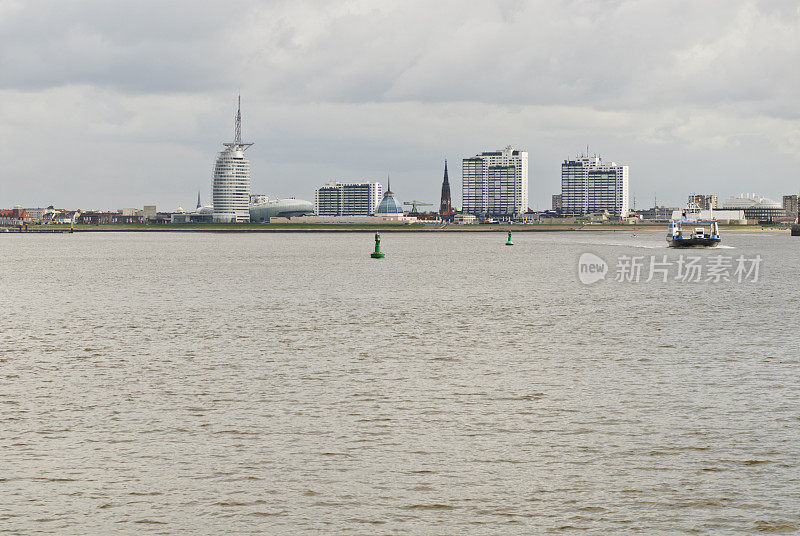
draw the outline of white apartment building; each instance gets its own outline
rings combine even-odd
[[[504,150],[482,152],[473,157],[462,159],[462,212],[467,214],[510,217],[524,213],[528,207],[528,153],[508,146]]]
[[[579,216],[607,210],[611,214],[622,217],[628,216],[629,208],[629,170],[628,166],[610,162],[604,163],[600,157],[596,156],[587,157],[581,156],[571,160],[565,160],[562,164],[562,192],[561,196],[562,208],[562,214],[569,216]]]
[[[383,195],[382,185],[378,182],[359,182],[347,183],[335,181],[319,187],[315,190],[314,213],[319,216],[372,216]]]
[[[250,163],[244,156],[244,151],[254,144],[241,142],[241,108],[240,99],[235,124],[235,141],[230,143],[223,143],[226,149],[218,153],[215,163],[212,188],[213,220],[223,222],[242,222],[246,223],[250,221],[249,205],[250,195]]]

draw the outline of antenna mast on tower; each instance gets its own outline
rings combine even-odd
[[[235,120],[235,137],[234,142],[230,143],[224,143],[223,145],[227,147],[236,148],[243,150],[254,144],[249,142],[242,142],[241,131],[241,97],[239,94],[238,99],[238,105],[237,112]]]
[[[235,141],[237,144],[241,144],[241,97],[239,94],[238,99],[238,105],[236,118],[235,123]]]

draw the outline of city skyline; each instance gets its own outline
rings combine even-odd
[[[158,206],[168,210],[191,205],[198,187],[207,199],[215,152],[231,130],[230,103],[240,91],[247,99],[248,137],[259,145],[248,153],[252,168],[251,190],[277,197],[310,198],[316,186],[333,180],[370,181],[391,172],[405,197],[433,202],[440,198],[442,160],[457,161],[486,148],[512,145],[530,153],[530,208],[544,210],[560,188],[560,163],[585,149],[627,163],[631,170],[630,198],[679,205],[690,192],[704,191],[724,197],[753,190],[773,199],[800,192],[800,121],[793,112],[798,73],[784,67],[800,60],[800,12],[792,2],[750,2],[654,4],[476,3],[466,10],[448,2],[426,7],[423,21],[416,3],[292,4],[236,2],[237,18],[226,17],[230,6],[145,3],[138,7],[87,1],[80,4],[11,3],[0,9],[3,74],[0,139],[6,159],[0,205],[93,207]],[[451,175],[454,206],[462,206],[459,171]],[[37,139],[36,159],[13,158],[30,151],[30,139]],[[605,31],[610,26],[625,28],[624,37]],[[232,59],[227,52],[233,45],[241,53]]]

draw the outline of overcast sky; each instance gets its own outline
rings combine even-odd
[[[243,94],[243,137],[256,143],[249,150],[253,193],[313,199],[313,188],[330,180],[384,180],[388,172],[398,197],[438,203],[444,160],[448,158],[455,204],[460,206],[461,158],[510,145],[530,152],[530,206],[549,209],[551,194],[560,192],[560,165],[563,159],[587,151],[630,166],[630,189],[638,207],[683,203],[688,192],[715,193],[722,198],[745,190],[773,198],[800,190],[800,4],[796,1],[566,1],[463,0],[231,1],[0,0],[0,209],[14,205],[117,209],[156,203],[160,211],[195,205],[197,191],[209,202],[213,162],[222,142],[232,140],[237,93]]]

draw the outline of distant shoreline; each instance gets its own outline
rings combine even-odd
[[[80,224],[74,227],[74,233],[141,232],[226,233],[266,233],[371,232],[454,233],[497,232],[614,232],[628,233],[645,232],[666,232],[666,224],[596,224],[582,225],[524,224],[502,225],[498,224],[450,225],[445,226],[416,224],[407,225],[353,224],[165,224],[110,224],[102,225]],[[719,226],[722,232],[752,232],[789,233],[791,228],[754,225]],[[54,233],[70,233],[69,225],[35,225],[22,232],[31,234]],[[6,228],[9,233],[19,233],[19,228]]]

